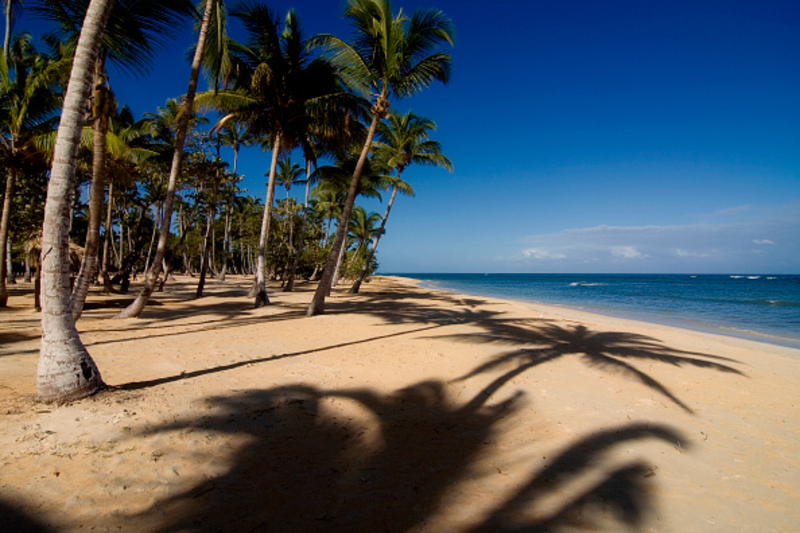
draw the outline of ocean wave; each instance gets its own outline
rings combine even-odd
[[[605,283],[601,283],[597,282],[598,283],[580,282],[573,282],[569,284],[569,286],[574,287],[580,286],[583,287],[603,286],[607,286],[609,284]]]
[[[769,299],[760,299],[758,300],[751,300],[744,302],[750,304],[771,306],[778,307],[800,307],[800,302],[794,301],[777,300]]]

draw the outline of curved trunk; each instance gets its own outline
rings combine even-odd
[[[324,312],[325,297],[329,294],[338,258],[338,252],[344,244],[353,208],[358,191],[362,172],[368,155],[377,125],[381,118],[379,112],[374,112],[372,121],[369,128],[366,141],[361,153],[348,189],[346,199],[338,225],[332,249],[327,259],[323,273],[311,303],[306,312],[307,316],[314,316]]]
[[[75,55],[58,131],[46,201],[42,240],[42,336],[37,374],[37,389],[40,400],[63,402],[87,396],[104,386],[100,373],[81,341],[71,314],[69,286],[69,229],[74,177],[85,106],[90,90],[93,66],[99,51],[102,33],[112,5],[112,0],[92,0],[88,7]]]
[[[14,188],[16,179],[16,170],[12,167],[9,171],[7,179],[3,205],[2,217],[0,219],[0,259],[0,289],[0,307],[6,307],[8,298],[7,286],[6,263],[5,259],[7,247],[10,247],[8,238]]]
[[[266,249],[268,242],[269,233],[272,217],[276,169],[282,134],[278,132],[274,134],[272,156],[267,189],[267,194],[262,222],[257,260],[257,265],[255,295],[255,308],[261,307],[270,303],[266,291]]]
[[[77,321],[81,316],[90,284],[96,277],[98,264],[99,234],[105,188],[105,168],[106,164],[108,122],[107,103],[104,76],[104,62],[102,54],[95,61],[93,88],[94,115],[92,184],[89,205],[89,219],[83,258],[78,276],[75,283],[71,298],[73,319]]]
[[[385,226],[397,193],[397,186],[394,186],[392,194],[378,232],[371,248],[366,258],[365,263],[357,279],[349,290],[349,293],[354,294],[358,293],[361,285],[366,277],[371,263],[377,248],[379,241],[385,230]],[[400,172],[398,170],[398,180],[400,176]]]
[[[193,59],[189,83],[181,117],[176,133],[176,144],[172,162],[166,195],[157,250],[153,262],[153,267],[146,273],[144,286],[134,301],[128,307],[118,314],[116,318],[123,318],[138,317],[144,309],[156,286],[156,283],[161,272],[171,226],[172,210],[183,153],[183,149],[193,111],[195,94],[212,12],[213,1],[207,0],[203,18]]]

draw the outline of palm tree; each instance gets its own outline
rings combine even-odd
[[[345,15],[351,19],[356,35],[354,44],[348,44],[331,35],[319,36],[313,43],[328,49],[332,63],[339,69],[346,83],[365,96],[373,94],[372,119],[363,148],[351,179],[333,247],[326,263],[324,272],[307,312],[310,317],[324,312],[324,303],[333,281],[338,251],[344,242],[361,177],[378,123],[389,112],[389,98],[410,96],[436,81],[448,82],[450,70],[450,56],[442,51],[431,52],[440,45],[453,43],[453,29],[450,20],[440,11],[417,11],[409,18],[400,13],[393,15],[389,0],[349,0]]]
[[[190,79],[183,104],[183,111],[176,131],[175,148],[171,165],[166,198],[164,204],[164,213],[162,217],[158,244],[152,267],[146,274],[144,286],[133,302],[116,317],[121,318],[138,317],[144,309],[155,288],[160,274],[169,236],[172,217],[172,208],[183,156],[183,150],[189,128],[190,121],[194,113],[194,104],[196,89],[210,27],[215,13],[214,7],[219,0],[206,0],[203,17],[199,28],[197,45],[195,49],[191,67]]]
[[[109,31],[104,34],[100,54],[96,57],[91,104],[91,116],[94,132],[92,187],[89,203],[89,227],[87,232],[84,259],[73,292],[73,304],[76,309],[75,316],[79,317],[91,280],[96,277],[98,260],[99,230],[103,215],[103,203],[105,191],[107,142],[109,119],[116,107],[109,85],[106,70],[106,58],[110,59],[118,65],[133,72],[144,72],[152,62],[156,50],[163,44],[180,18],[194,12],[190,0],[116,0],[109,16]],[[67,39],[72,40],[80,28],[79,22],[86,7],[86,0],[44,0],[34,9],[41,15],[60,24]]]
[[[111,9],[112,0],[92,0],[88,7],[78,42],[59,127],[46,203],[42,242],[42,336],[37,374],[37,389],[39,398],[45,401],[68,401],[92,394],[104,386],[100,373],[81,341],[71,314],[69,287],[69,232],[73,185],[85,105],[90,91],[94,64],[100,49],[102,34]]]
[[[2,213],[0,217],[0,307],[7,305],[6,271],[6,250],[10,248],[8,237],[14,192],[18,172],[21,168],[25,154],[37,149],[33,145],[34,134],[52,126],[52,120],[58,111],[60,93],[54,85],[58,71],[64,63],[52,62],[34,52],[30,36],[24,35],[14,40],[10,55],[10,64],[0,58],[0,126],[5,134],[0,137],[0,154],[7,169],[6,185]]]
[[[358,155],[355,151],[341,156],[334,165],[327,165],[319,168],[317,174],[320,180],[319,188],[333,191],[343,199],[346,199],[349,181],[358,162]],[[357,190],[357,195],[381,199],[381,191],[387,190],[390,177],[383,173],[384,168],[380,163],[371,158],[364,164]],[[336,258],[334,274],[331,281],[330,287],[335,287],[338,283],[338,274],[345,255],[346,238],[338,243],[339,249],[331,248],[336,251]],[[337,214],[341,225],[341,210]],[[344,208],[344,202],[340,202],[340,209]],[[334,239],[334,247],[338,245]]]
[[[355,294],[359,292],[361,284],[365,278],[381,237],[385,231],[385,225],[393,205],[397,192],[413,196],[413,188],[400,178],[403,172],[410,164],[434,165],[452,171],[452,162],[441,153],[440,142],[428,139],[428,132],[436,129],[435,123],[429,119],[420,117],[411,112],[402,115],[390,112],[388,122],[379,124],[378,132],[383,142],[375,144],[376,156],[385,162],[388,167],[396,169],[397,173],[392,184],[393,190],[378,233],[359,276],[351,288],[349,292]]]
[[[248,2],[234,15],[241,20],[249,36],[245,44],[229,43],[237,74],[231,90],[207,92],[198,98],[199,103],[216,108],[226,114],[217,125],[221,126],[231,119],[241,121],[271,149],[272,153],[264,214],[259,243],[255,292],[255,306],[260,307],[269,303],[266,291],[266,253],[272,216],[276,170],[280,153],[304,142],[312,111],[334,103],[342,93],[334,71],[326,60],[319,58],[309,61],[299,21],[293,10],[288,11],[283,32],[279,31],[280,24],[269,9],[261,4]]]
[[[223,145],[231,147],[234,152],[234,156],[232,172],[237,175],[238,155],[241,148],[251,146],[255,140],[253,135],[246,126],[234,120],[228,122],[221,128],[217,134],[219,139]]]
[[[356,240],[357,244],[354,253],[354,259],[358,256],[366,242],[371,240],[378,235],[379,229],[374,226],[382,219],[378,213],[372,212],[368,214],[364,208],[360,206],[355,206],[353,212],[350,223],[349,232],[352,237]]]

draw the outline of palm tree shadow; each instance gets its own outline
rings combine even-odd
[[[494,405],[475,400],[462,405],[451,400],[445,383],[428,380],[387,395],[371,389],[325,390],[303,384],[273,389],[250,391],[208,400],[216,414],[204,418],[180,420],[146,432],[165,432],[192,429],[247,437],[246,444],[231,453],[232,463],[227,472],[157,504],[140,518],[157,515],[165,517],[158,531],[407,531],[422,526],[444,506],[444,496],[461,482],[483,475],[474,468],[477,460],[493,451],[489,443],[499,434],[501,421],[519,414],[522,392]],[[507,523],[500,519],[541,494],[540,479],[548,476],[559,482],[587,474],[588,469],[601,470],[602,451],[618,442],[650,437],[681,441],[679,436],[669,429],[632,426],[617,433],[607,432],[566,448],[561,461],[546,474],[537,474],[517,497],[495,508],[486,523]],[[649,501],[638,494],[651,482],[642,473],[643,465],[638,465],[626,476],[618,475],[606,481],[617,485],[616,493],[602,486],[585,494],[583,499],[620,497],[619,508],[630,509],[621,517],[629,522],[650,512]],[[569,514],[569,505],[562,512]]]
[[[686,445],[679,433],[664,425],[629,424],[625,426],[593,433],[567,447],[547,466],[529,476],[528,480],[518,491],[494,508],[483,522],[472,529],[472,531],[488,532],[557,531],[561,529],[593,529],[592,525],[605,517],[612,516],[618,521],[634,529],[641,527],[653,505],[652,496],[652,478],[657,467],[638,460],[616,467],[602,479],[586,488],[575,490],[576,494],[543,510],[538,502],[554,492],[566,493],[564,487],[593,469],[603,468],[605,456],[617,445],[638,440],[653,438],[682,447]]]
[[[577,355],[589,366],[629,376],[662,395],[689,413],[693,413],[692,409],[655,378],[632,365],[629,360],[655,361],[676,366],[692,366],[743,375],[743,373],[729,364],[737,362],[729,358],[672,348],[654,338],[639,334],[618,332],[593,332],[585,326],[563,327],[551,322],[520,320],[485,320],[473,324],[483,330],[479,332],[444,336],[446,338],[473,343],[480,342],[518,347],[512,351],[499,354],[455,381],[461,381],[477,375],[513,366],[486,388],[490,394],[515,377],[536,366],[570,355]]]

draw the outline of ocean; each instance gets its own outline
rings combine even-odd
[[[421,280],[426,287],[472,295],[494,297],[569,307],[602,314],[746,338],[800,349],[800,275],[681,275],[563,274],[395,274]]]

